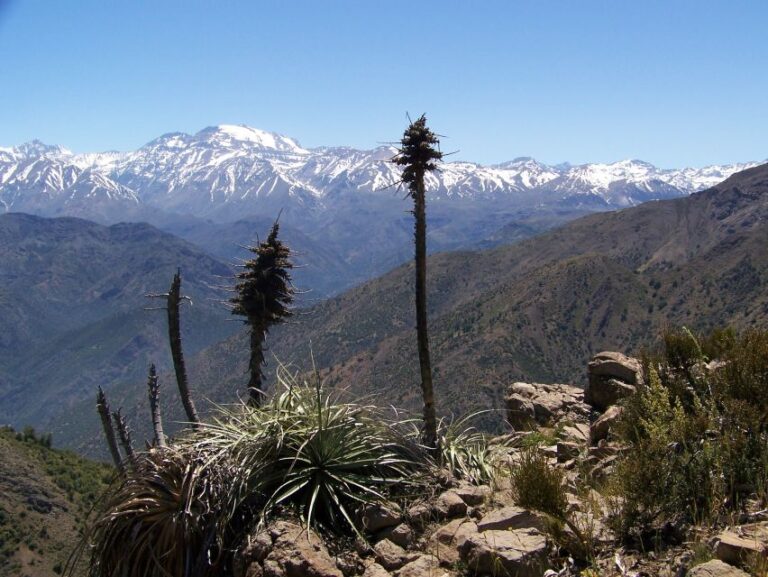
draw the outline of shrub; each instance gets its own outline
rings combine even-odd
[[[661,348],[644,356],[648,384],[627,401],[618,434],[629,448],[616,468],[612,486],[619,505],[614,528],[624,537],[643,537],[683,523],[712,521],[738,507],[744,495],[759,490],[764,501],[768,463],[768,333],[751,331],[739,336],[732,331],[718,330],[703,338],[683,329],[664,333]],[[718,363],[710,363],[716,354]]]
[[[440,465],[448,470],[456,477],[477,485],[493,483],[498,473],[503,445],[489,443],[488,435],[477,430],[468,424],[472,419],[486,411],[480,411],[455,420],[441,419],[438,424],[438,443]]]
[[[549,465],[547,458],[537,447],[527,447],[520,452],[518,461],[511,466],[510,475],[516,502],[523,507],[543,512],[559,520],[565,520],[568,502],[565,490],[563,474],[560,470]]]

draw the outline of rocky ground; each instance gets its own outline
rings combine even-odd
[[[515,432],[497,440],[508,450],[507,458],[512,465],[522,449],[534,440],[552,466],[561,469],[567,492],[568,523],[556,523],[547,515],[519,507],[510,479],[502,474],[492,486],[449,481],[432,496],[403,509],[377,509],[364,512],[362,521],[371,539],[340,544],[303,528],[298,522],[282,520],[251,536],[238,559],[238,577],[414,577],[507,576],[511,577],[606,576],[734,577],[766,574],[768,547],[768,510],[737,515],[729,526],[687,528],[685,534],[645,550],[635,550],[619,543],[609,526],[614,509],[609,499],[597,489],[610,473],[623,448],[612,439],[611,431],[623,411],[618,401],[634,393],[643,380],[640,362],[620,354],[608,352],[596,355],[588,365],[589,384],[585,390],[574,386],[515,383],[509,387],[506,399],[509,421]]]

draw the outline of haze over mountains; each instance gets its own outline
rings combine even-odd
[[[296,274],[299,284],[314,290],[313,297],[326,297],[391,269],[411,257],[411,222],[403,192],[395,188],[399,173],[389,161],[395,149],[385,146],[368,151],[334,146],[306,150],[294,139],[244,126],[226,125],[206,128],[193,135],[179,133],[165,134],[136,151],[74,154],[59,146],[49,146],[36,141],[12,148],[0,148],[0,210],[49,216],[77,216],[105,224],[145,221],[200,245],[207,251],[229,260],[239,253],[236,246],[249,243],[266,222],[281,214],[285,236],[304,257],[307,267]],[[483,166],[467,162],[446,162],[438,173],[428,176],[430,251],[488,247],[535,234],[585,213],[631,206],[650,200],[683,196],[710,186],[755,163],[666,170],[635,160],[603,164],[549,166],[526,157],[493,166]],[[242,220],[240,227],[220,226]]]

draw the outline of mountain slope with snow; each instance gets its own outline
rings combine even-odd
[[[302,213],[337,209],[336,204],[351,201],[360,202],[370,195],[395,197],[389,188],[398,180],[398,170],[388,162],[395,150],[388,146],[365,151],[342,147],[306,149],[292,138],[244,126],[224,125],[206,128],[193,135],[181,133],[166,134],[133,152],[74,154],[59,146],[48,146],[36,141],[16,147],[0,149],[0,205],[4,211],[26,211],[50,216],[64,214],[81,216],[88,202],[95,206],[88,213],[104,212],[102,220],[112,220],[110,213],[125,211],[130,204],[227,221],[249,215],[268,215],[281,209]],[[683,196],[711,186],[735,173],[758,163],[666,170],[638,160],[575,166],[548,166],[526,157],[500,164],[488,167],[466,162],[445,162],[439,172],[429,175],[428,189],[431,200],[500,202],[509,207],[574,205],[585,203],[607,209],[632,206],[648,200]]]

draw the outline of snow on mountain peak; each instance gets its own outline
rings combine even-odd
[[[303,149],[298,142],[291,138],[274,133],[261,130],[244,125],[232,125],[224,124],[203,129],[194,135],[195,140],[199,140],[224,146],[229,146],[245,144],[251,147],[302,154],[308,154],[307,150]]]

